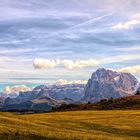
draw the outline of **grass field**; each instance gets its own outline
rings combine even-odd
[[[84,111],[62,112],[51,113],[37,114],[31,114],[21,115],[9,113],[0,113],[0,140],[39,140],[56,139],[64,140],[75,139],[88,140],[86,139],[95,140],[131,140],[140,140],[140,110],[124,110],[120,111]]]

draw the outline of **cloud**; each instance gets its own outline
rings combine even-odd
[[[72,60],[57,60],[41,59],[36,59],[38,58],[34,59],[33,64],[34,68],[38,69],[51,68],[55,68],[57,66],[61,66],[61,65],[70,70],[77,69],[79,69],[87,67],[97,66],[98,64],[98,63],[95,59],[79,60],[74,61]]]
[[[4,93],[9,94],[13,93],[17,93],[21,91],[28,91],[32,89],[30,88],[25,85],[15,85],[17,86],[13,86],[9,87],[11,86],[6,86],[4,90]]]
[[[118,24],[113,26],[112,28],[115,29],[124,29],[125,30],[133,28],[134,26],[140,23],[140,21],[136,20],[132,20],[122,23],[118,23]]]
[[[86,84],[88,82],[85,80],[76,80],[70,81],[62,79],[60,79],[56,81],[56,84],[64,85],[69,84]]]
[[[54,68],[55,67],[60,63],[59,60],[54,60],[44,59],[36,58],[35,60],[34,58],[33,64],[34,68],[39,69],[50,68]]]
[[[63,60],[62,63],[65,67],[66,68],[71,70],[74,69],[80,69],[86,67],[90,67],[99,65],[98,64],[98,62],[94,59],[89,59],[87,60],[78,60],[74,61],[70,60]]]
[[[139,60],[140,59],[140,55],[138,54],[123,54],[121,55],[117,55],[111,56],[104,58],[103,58],[99,60],[100,64],[106,64],[115,63],[129,61],[135,60]]]
[[[3,78],[7,84],[8,80],[12,83],[14,81],[8,78],[23,78],[27,77],[30,78],[47,77],[47,80],[16,80],[17,84],[34,82],[38,83],[47,82],[50,78],[52,82],[57,79],[70,79],[74,80],[76,76],[79,79],[87,78],[96,65],[94,65],[88,68],[80,70],[80,68],[86,68],[85,64],[81,64],[81,59],[88,61],[89,58],[96,58],[99,63],[103,67],[109,67],[113,68],[119,66],[124,67],[134,65],[139,65],[140,56],[139,53],[140,47],[128,49],[132,46],[139,46],[140,43],[139,34],[140,8],[139,9],[140,1],[136,0],[102,0],[102,4],[99,0],[81,0],[80,3],[76,0],[71,0],[68,2],[64,0],[51,0],[53,1],[45,0],[37,0],[39,1],[30,0],[27,2],[16,0],[1,0],[0,9],[0,50],[0,63],[1,67],[0,72],[1,81]],[[47,72],[35,70],[32,66],[32,62],[34,58],[48,58],[47,62],[43,60],[41,64],[37,61],[34,66],[37,69],[48,69]],[[62,59],[61,64],[57,64],[56,59]],[[136,26],[135,30],[127,30],[128,27],[130,29]],[[73,70],[68,72],[65,68]],[[122,49],[115,50],[115,48],[120,48],[123,47]],[[112,25],[115,29],[112,29]],[[59,68],[52,69],[56,67]]]
[[[84,22],[73,26],[71,29],[78,28],[76,27],[86,26],[93,23],[98,21],[102,19],[111,15],[113,14],[110,14],[112,13],[108,14],[96,17]]]
[[[140,51],[140,46],[133,46],[131,47],[126,47],[116,48],[113,50],[117,51],[126,52],[131,52]]]
[[[118,71],[122,72],[135,73],[140,73],[140,65],[135,66],[125,67],[118,70]]]

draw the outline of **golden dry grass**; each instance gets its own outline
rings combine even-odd
[[[123,110],[121,111],[117,110],[115,111],[78,111],[49,113],[37,114],[31,114],[21,115],[9,113],[0,113],[0,140],[19,140],[17,139],[24,140],[36,140],[40,139],[44,140],[49,139],[63,139],[70,140],[68,139],[95,140],[105,140],[103,139],[110,140],[140,140],[140,110]]]

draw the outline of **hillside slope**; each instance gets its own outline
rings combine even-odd
[[[108,139],[106,140],[139,140],[140,138],[140,110],[129,110],[121,111],[117,110],[119,111],[91,111],[57,112],[53,113],[35,114],[31,114],[23,115],[7,113],[0,113],[0,140],[55,140],[89,140],[93,139],[100,140]]]
[[[136,95],[115,99],[112,98],[107,100],[108,99],[104,99],[100,101],[97,103],[91,103],[77,104],[78,105],[73,104],[65,105],[61,105],[60,107],[56,108],[54,108],[54,111],[68,111],[83,110],[104,110],[119,109],[140,109],[140,94]]]

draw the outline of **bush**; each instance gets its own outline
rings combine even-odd
[[[97,103],[103,103],[108,101],[108,99],[102,99]]]

